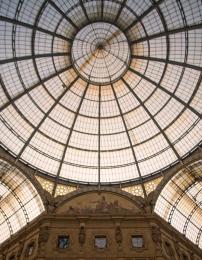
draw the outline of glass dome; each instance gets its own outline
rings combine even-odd
[[[16,158],[45,174],[60,179],[75,182],[95,184],[100,183],[104,184],[134,181],[142,181],[149,176],[153,176],[174,164],[179,162],[200,144],[202,135],[201,126],[202,97],[201,80],[202,50],[202,6],[200,0],[166,0],[153,1],[148,0],[86,1],[72,0],[68,1],[62,0],[0,0],[0,69],[1,103],[0,111],[1,127],[0,138],[2,146]]]

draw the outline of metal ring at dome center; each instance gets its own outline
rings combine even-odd
[[[129,65],[131,55],[129,45],[126,37],[122,31],[118,28],[110,23],[97,22],[88,25],[81,29],[77,34],[73,42],[71,56],[74,67],[83,79],[87,81],[97,85],[102,84],[109,84],[119,79],[126,71]]]

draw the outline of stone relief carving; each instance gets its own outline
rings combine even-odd
[[[17,259],[20,259],[21,256],[23,251],[24,245],[23,241],[20,241],[19,244],[19,248],[17,252]]]
[[[162,245],[162,241],[160,228],[157,226],[152,226],[152,239],[155,244],[157,249],[161,249]]]
[[[108,213],[115,214],[131,214],[135,212],[131,209],[124,208],[121,206],[119,204],[118,200],[116,200],[113,202],[107,202],[105,196],[101,196],[103,197],[100,200],[96,201],[92,201],[89,203],[93,205],[91,206],[81,207],[69,206],[69,208],[66,213],[71,215],[74,214],[108,214]]]
[[[78,238],[80,246],[83,246],[85,242],[86,236],[85,231],[85,227],[86,226],[82,225],[80,227],[79,233],[79,237]]]
[[[47,243],[50,235],[49,227],[47,226],[43,226],[45,227],[41,227],[39,233],[38,242],[39,248],[43,247],[45,243],[46,244]]]
[[[117,226],[115,232],[115,240],[120,247],[121,244],[123,239],[122,232],[120,226]]]
[[[174,244],[175,251],[179,259],[180,259],[180,251],[181,253],[180,247],[178,241],[175,241]]]
[[[6,260],[6,258],[5,254],[0,254],[0,260]]]
[[[48,213],[52,213],[55,209],[56,208],[58,203],[55,201],[55,197],[54,199],[48,192],[45,192],[46,198],[45,205]]]

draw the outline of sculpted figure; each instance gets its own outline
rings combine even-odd
[[[57,204],[55,200],[52,196],[48,196],[47,199],[46,203],[46,207],[48,212],[51,213],[54,211],[57,206]]]
[[[161,249],[162,241],[161,236],[161,232],[159,227],[157,226],[152,226],[152,239],[155,244],[156,244],[156,248],[159,249]]]
[[[50,233],[49,231],[49,227],[45,226],[46,227],[41,227],[40,230],[38,240],[39,248],[43,247],[46,242],[47,244],[49,237]]]
[[[82,247],[85,242],[86,235],[85,232],[85,228],[86,227],[82,226],[80,227],[79,236],[78,240],[79,238],[79,243]]]
[[[21,256],[23,251],[24,245],[22,241],[20,241],[19,244],[19,248],[17,254],[17,259],[20,259]]]
[[[122,236],[122,232],[120,226],[117,226],[115,232],[115,239],[118,245],[121,245],[123,237]]]

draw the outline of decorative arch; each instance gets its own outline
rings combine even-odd
[[[183,234],[190,240],[195,244],[202,248],[202,187],[202,159],[191,163],[178,171],[165,185],[160,192],[156,201],[154,211],[169,223],[181,233]]]
[[[0,244],[10,237],[35,218],[39,215],[45,210],[43,202],[41,197],[36,188],[30,180],[18,169],[16,167],[1,159],[0,160],[0,227],[1,233],[0,240]]]
[[[71,209],[73,204],[78,210],[77,206],[81,204],[82,201],[83,206],[80,207],[83,212],[83,208],[92,210],[90,204],[95,206],[100,204],[100,203],[103,199],[106,200],[106,206],[109,202],[113,208],[113,204],[116,200],[118,203],[117,207],[118,206],[123,209],[131,209],[133,213],[143,213],[144,211],[145,201],[144,199],[140,197],[136,197],[120,189],[107,187],[102,187],[101,186],[99,191],[97,187],[85,187],[72,192],[62,197],[60,197],[56,198],[57,203],[56,201],[57,206],[55,209],[55,213],[62,212],[68,208],[69,206]],[[79,199],[81,201],[78,203]]]

